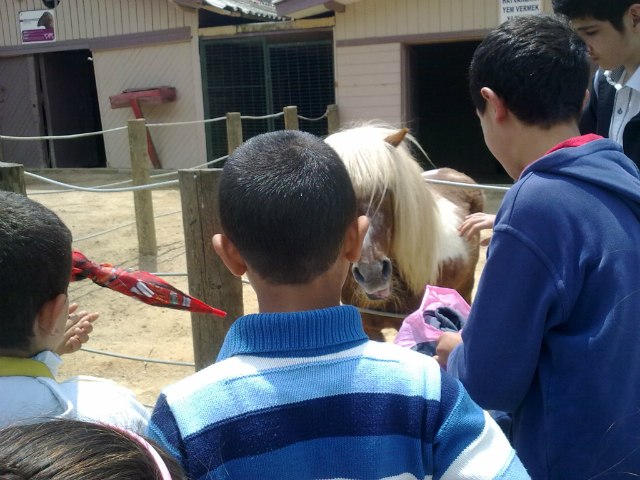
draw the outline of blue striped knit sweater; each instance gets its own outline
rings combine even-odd
[[[227,335],[217,363],[163,390],[154,410],[148,433],[180,461],[191,479],[279,480],[330,479],[524,479],[529,477],[498,427],[469,397],[458,381],[443,373],[433,359],[397,346],[370,342],[364,333],[358,311],[352,307],[336,307],[323,310],[295,313],[249,315],[236,320]]]

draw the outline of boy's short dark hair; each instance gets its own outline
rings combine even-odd
[[[60,294],[66,294],[70,278],[72,262],[72,234],[63,222],[50,210],[20,194],[0,191],[0,348],[17,349],[27,349],[32,338],[35,320],[42,306]]]
[[[575,19],[591,17],[597,20],[610,22],[615,29],[621,32],[624,32],[623,17],[632,4],[638,3],[638,0],[553,0],[552,4],[555,13],[566,16],[571,20]]]
[[[297,131],[278,131],[257,136],[244,143],[229,157],[221,175],[219,195],[219,206],[222,228],[251,268],[266,281],[275,285],[305,284],[327,271],[337,258],[348,227],[356,217],[356,196],[346,168],[336,152],[325,142],[311,134]]]
[[[535,15],[509,20],[490,33],[475,51],[469,72],[471,95],[477,110],[483,115],[487,101],[481,96],[481,88],[486,87],[491,89],[504,101],[506,106],[523,123],[547,128],[574,120],[579,120],[590,76],[590,64],[587,47],[582,39],[567,23],[548,15]]]

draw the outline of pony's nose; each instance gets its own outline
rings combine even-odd
[[[390,278],[392,270],[392,265],[390,259],[386,257],[370,262],[359,262],[353,265],[352,272],[355,279],[359,284],[366,285],[378,281],[385,281]]]
[[[383,260],[382,265],[382,275],[383,279],[387,280],[390,277],[392,269],[391,265],[391,261],[387,258]]]
[[[357,282],[361,284],[365,283],[365,281],[364,277],[357,266],[354,265],[352,269],[352,272]]]

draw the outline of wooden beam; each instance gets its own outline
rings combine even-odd
[[[227,35],[254,33],[261,33],[273,31],[306,30],[305,29],[327,28],[335,26],[335,17],[325,17],[327,18],[309,19],[305,19],[290,21],[254,23],[232,26],[227,26],[203,28],[198,30],[200,37],[211,37]]]
[[[159,105],[171,102],[175,102],[177,97],[175,88],[168,86],[162,86],[145,89],[131,89],[125,90],[120,94],[109,96],[111,108],[114,109],[130,107],[130,100],[137,100],[139,105]]]
[[[157,246],[153,208],[152,193],[150,189],[133,191],[139,251],[140,255],[157,255]],[[150,179],[150,167],[147,146],[147,135],[145,119],[128,120],[128,129],[131,160],[132,178],[135,186],[148,184]]]
[[[0,190],[5,191],[13,192],[26,195],[26,189],[23,170],[23,165],[19,164],[7,163],[0,162]]]
[[[466,40],[481,40],[492,30],[488,29],[480,29],[476,30],[426,33],[381,37],[373,37],[350,39],[336,40],[336,48],[356,46],[379,45],[392,43],[411,44],[431,43]]]
[[[336,1],[332,0],[329,1],[324,3],[324,7],[328,9],[337,13],[344,13],[346,9],[345,5]]]
[[[228,147],[228,154],[231,155],[236,148],[240,146],[243,142],[242,126],[241,119],[241,114],[237,112],[230,112],[226,114],[226,119]]]
[[[299,123],[297,106],[288,106],[283,108],[284,114],[284,121],[286,130],[299,130]]]
[[[222,232],[218,211],[218,194],[221,169],[206,169],[202,170],[180,170],[179,174],[189,287],[189,293],[199,299],[226,312],[226,318],[219,318],[211,315],[192,313],[192,332],[196,370],[200,370],[214,363],[217,357],[227,332],[234,321],[243,315],[243,296],[241,279],[235,276],[229,271],[213,249],[212,239],[215,234]]]
[[[339,129],[340,125],[338,107],[335,103],[327,107],[328,134],[336,133]]]
[[[210,5],[208,5],[201,7],[205,10],[207,10],[217,14],[234,17],[241,17],[241,14],[238,12],[225,10],[225,9],[218,8]]]

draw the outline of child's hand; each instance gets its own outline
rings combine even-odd
[[[433,358],[438,361],[441,366],[446,367],[449,355],[458,344],[462,342],[462,338],[460,333],[452,332],[443,332],[436,342],[436,354]]]
[[[75,313],[78,307],[75,303],[69,306],[69,316],[65,328],[65,332],[63,340],[54,353],[60,355],[77,352],[81,346],[89,340],[89,335],[93,329],[92,323],[99,317],[99,313],[96,312],[89,314],[85,311]]]
[[[473,236],[480,233],[480,231],[493,228],[496,216],[480,212],[467,216],[460,226],[458,228],[460,237],[467,235],[466,236],[466,241],[469,242]],[[482,247],[488,245],[490,241],[490,237],[481,242]]]

